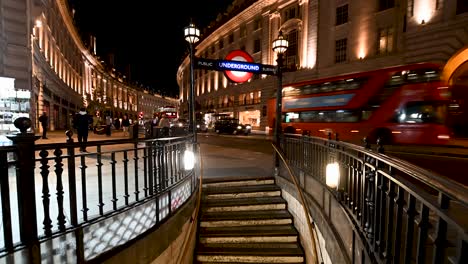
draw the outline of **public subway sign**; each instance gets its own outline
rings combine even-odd
[[[231,52],[226,56],[225,60],[218,60],[199,58],[195,58],[195,67],[205,69],[220,71],[224,72],[227,78],[234,82],[241,83],[246,81],[250,79],[254,73],[257,74],[261,74],[276,75],[276,67],[271,65],[266,65],[255,63],[254,64],[253,59],[247,52],[240,50],[236,50]]]

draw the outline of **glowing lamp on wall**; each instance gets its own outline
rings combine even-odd
[[[183,159],[184,163],[184,169],[187,170],[192,170],[194,168],[195,162],[195,156],[193,152],[194,151],[189,150],[185,150]]]
[[[331,188],[333,189],[337,189],[338,187],[340,175],[340,172],[338,163],[334,162],[332,163],[327,164],[326,169],[326,185]]]

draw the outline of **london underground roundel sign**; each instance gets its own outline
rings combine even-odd
[[[238,71],[226,70],[224,72],[228,79],[229,79],[234,82],[240,83],[244,82],[248,80],[253,76],[253,72],[246,72]],[[244,62],[253,63],[253,58],[246,52],[242,50],[235,50],[231,52],[226,56],[225,60],[240,61]]]

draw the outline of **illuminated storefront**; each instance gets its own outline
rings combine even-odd
[[[22,117],[30,117],[29,115],[31,108],[30,101],[31,95],[29,91],[25,90],[16,90],[14,86],[15,79],[12,78],[0,77],[0,134],[8,134],[14,131],[18,131],[18,129],[14,126],[14,122],[17,118]]]

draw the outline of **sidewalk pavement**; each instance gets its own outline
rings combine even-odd
[[[54,131],[47,131],[47,139],[42,139],[42,137],[35,141],[36,144],[41,144],[62,143],[66,143],[67,138],[66,133],[65,135],[66,130],[58,130]],[[123,130],[113,130],[110,136],[106,136],[105,134],[99,135],[92,132],[94,131],[89,131],[88,137],[88,141],[94,141],[114,139],[125,139],[130,138],[123,135]],[[11,141],[4,135],[0,135],[0,145],[10,145]],[[78,141],[76,132],[74,132],[72,137],[76,143]],[[36,133],[35,136],[42,136],[42,133]]]

